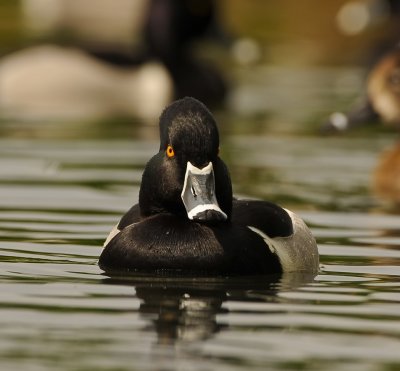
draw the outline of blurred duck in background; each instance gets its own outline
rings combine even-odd
[[[142,119],[150,119],[155,117],[157,110],[172,99],[173,84],[169,75],[165,68],[160,63],[147,63],[127,69],[116,68],[102,62],[75,48],[64,48],[52,45],[43,45],[22,50],[6,57],[0,62],[0,110],[3,117],[26,120],[95,119],[116,114],[132,116]]]
[[[389,54],[382,59],[371,72],[368,83],[368,95],[370,98],[371,105],[383,123],[400,129],[400,48],[398,47],[395,51]],[[397,141],[394,147],[389,149],[384,152],[375,171],[374,178],[374,189],[379,196],[400,206],[400,141]]]
[[[369,102],[373,110],[384,123],[394,126],[400,126],[400,45],[394,51],[386,55],[372,70],[368,78],[367,93],[369,98]]]
[[[215,0],[120,0],[117,7],[113,0],[99,0],[95,3],[87,0],[22,0],[22,10],[30,33],[42,40],[62,40],[63,47],[47,43],[26,48],[5,56],[0,62],[0,108],[2,115],[11,118],[34,119],[69,119],[94,118],[117,114],[137,117],[141,119],[153,119],[172,99],[187,95],[197,97],[211,105],[221,104],[227,91],[225,81],[215,67],[199,59],[192,50],[195,42],[212,34],[218,34]]]
[[[151,0],[150,8],[144,30],[145,42],[150,58],[155,58],[161,61],[173,78],[175,89],[175,98],[181,98],[185,96],[193,96],[208,105],[215,106],[222,102],[227,92],[226,84],[219,70],[213,65],[195,56],[192,49],[192,43],[208,36],[223,42],[228,42],[227,36],[223,33],[217,20],[216,9],[216,0]]]
[[[369,73],[366,82],[366,95],[359,100],[348,113],[334,112],[322,126],[321,129],[322,133],[331,133],[343,131],[362,125],[380,121],[387,125],[396,126],[400,126],[400,45],[393,50],[382,57],[374,66]]]
[[[387,55],[371,72],[368,83],[368,94],[370,98],[372,107],[384,123],[399,128],[400,126],[400,48],[398,47],[395,51]],[[377,194],[398,206],[400,205],[400,143],[398,140],[395,145],[384,152],[375,171],[374,178],[374,188]]]
[[[346,113],[334,111],[321,127],[321,132],[326,134],[344,131],[368,123],[374,123],[380,121],[389,124],[400,123],[400,106],[398,74],[398,66],[400,59],[400,43],[398,43],[400,32],[400,0],[351,0],[343,3],[336,15],[336,26],[340,33],[353,37],[364,33],[370,35],[366,50],[360,52],[361,56],[360,64],[364,66],[366,71],[369,71],[367,75],[365,92]],[[364,48],[360,44],[360,49]]]
[[[400,128],[400,48],[399,46],[392,51],[384,56],[373,68],[370,72],[367,79],[366,99],[347,114],[339,113],[332,114],[328,122],[323,125],[322,132],[332,132],[345,131],[356,126],[372,122],[381,122],[391,127]],[[375,193],[385,199],[400,206],[400,140],[395,146],[384,152],[374,173],[374,181],[373,185]]]
[[[400,31],[400,0],[369,0],[363,1],[354,0],[344,3],[337,15],[336,21],[340,30],[350,36],[366,31],[370,28],[370,33],[374,32],[374,25],[385,24],[384,37],[380,38],[378,34],[364,57],[364,62],[371,66],[367,75],[365,92],[347,113],[334,112],[321,127],[321,132],[325,134],[330,133],[344,132],[350,129],[370,123],[376,123],[380,122],[388,126],[400,128],[400,44],[393,48],[394,43],[398,42]],[[400,141],[395,146],[386,150],[381,156],[373,175],[373,192],[381,198],[393,205],[400,206]]]

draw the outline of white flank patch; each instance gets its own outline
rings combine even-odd
[[[109,234],[103,245],[103,248],[105,248],[112,239],[119,233],[120,233],[120,230],[118,229],[118,225],[115,225]]]
[[[280,241],[284,238],[274,239],[268,236],[258,228],[251,226],[247,227],[254,232],[262,237],[267,245],[271,252],[272,253],[277,255],[281,264],[283,272],[287,272],[293,270],[294,263],[290,255],[287,250],[287,246]],[[288,239],[292,237],[287,237],[284,239]]]
[[[283,209],[287,212],[291,219],[293,224],[293,235],[286,237],[279,237],[271,238],[258,228],[252,226],[248,226],[249,229],[263,238],[268,247],[272,253],[277,255],[281,264],[283,272],[301,272],[299,271],[317,273],[319,269],[319,256],[316,242],[309,229],[301,218],[289,210]]]

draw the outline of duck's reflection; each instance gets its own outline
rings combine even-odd
[[[209,338],[213,334],[219,331],[221,326],[217,324],[216,317],[217,314],[223,312],[222,305],[225,299],[225,293],[221,291],[211,291],[199,289],[169,288],[139,287],[135,290],[137,295],[142,301],[140,311],[144,318],[151,320],[158,335],[158,339],[160,343],[170,343],[178,339],[189,340],[197,340]]]
[[[104,279],[104,284],[131,285],[136,289],[136,295],[141,301],[139,309],[140,314],[149,324],[149,328],[157,332],[158,344],[172,345],[177,341],[194,341],[207,339],[229,326],[218,320],[218,315],[230,313],[226,304],[231,301],[246,301],[273,302],[279,300],[277,294],[282,290],[293,289],[313,281],[314,275],[294,273],[270,276],[234,277],[215,277],[211,278],[201,277],[174,277],[141,275],[119,276],[114,274]]]

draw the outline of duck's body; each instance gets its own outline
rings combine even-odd
[[[26,0],[21,4],[28,19],[28,25],[37,30],[66,33],[73,39],[79,35],[74,47],[62,47],[54,45],[44,45],[29,47],[0,58],[0,115],[5,118],[34,120],[77,119],[96,119],[114,115],[120,115],[153,120],[172,99],[188,95],[195,96],[211,104],[221,104],[227,92],[225,80],[217,69],[201,60],[193,51],[193,44],[207,35],[209,30],[217,25],[215,0],[204,0],[200,3],[196,0],[177,1],[173,0],[142,0],[115,2],[108,0],[97,1],[95,12],[91,1],[69,0],[48,1]]]
[[[139,198],[139,204],[133,206],[114,229],[107,240],[99,261],[100,266],[106,270],[122,269],[127,270],[172,270],[226,274],[265,274],[298,271],[314,273],[318,271],[318,253],[316,243],[310,231],[299,217],[275,204],[263,201],[237,200],[232,198],[232,189],[228,170],[218,155],[219,139],[215,121],[204,105],[192,98],[186,98],[174,103],[165,110],[160,119],[161,144],[159,153],[150,160],[144,171]]]
[[[390,203],[396,205],[400,205],[400,140],[392,148],[388,148],[381,156],[378,164],[374,172],[373,188],[375,193],[381,198],[388,201]]]
[[[316,272],[318,268],[318,255],[313,237],[304,223],[298,216],[275,205],[263,201],[235,200],[233,203],[232,218],[230,222],[214,225],[195,222],[169,214],[161,214],[144,219],[140,217],[139,205],[135,205],[124,217],[112,234],[112,238],[108,241],[101,256],[100,265],[104,268],[151,270],[178,270],[183,271],[240,274],[277,273],[292,271],[305,271]]]
[[[103,62],[78,49],[60,47],[53,45],[43,45],[26,49],[9,55],[0,61],[0,108],[3,116],[14,118],[41,120],[66,119],[80,119],[101,117],[116,114],[128,115],[145,119],[154,119],[162,108],[173,98],[173,84],[168,72],[161,64],[153,63],[147,63],[129,68],[117,68]]]

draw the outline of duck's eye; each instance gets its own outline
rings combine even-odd
[[[175,157],[174,156],[175,154],[173,149],[171,145],[168,145],[167,148],[166,153],[169,158]]]

